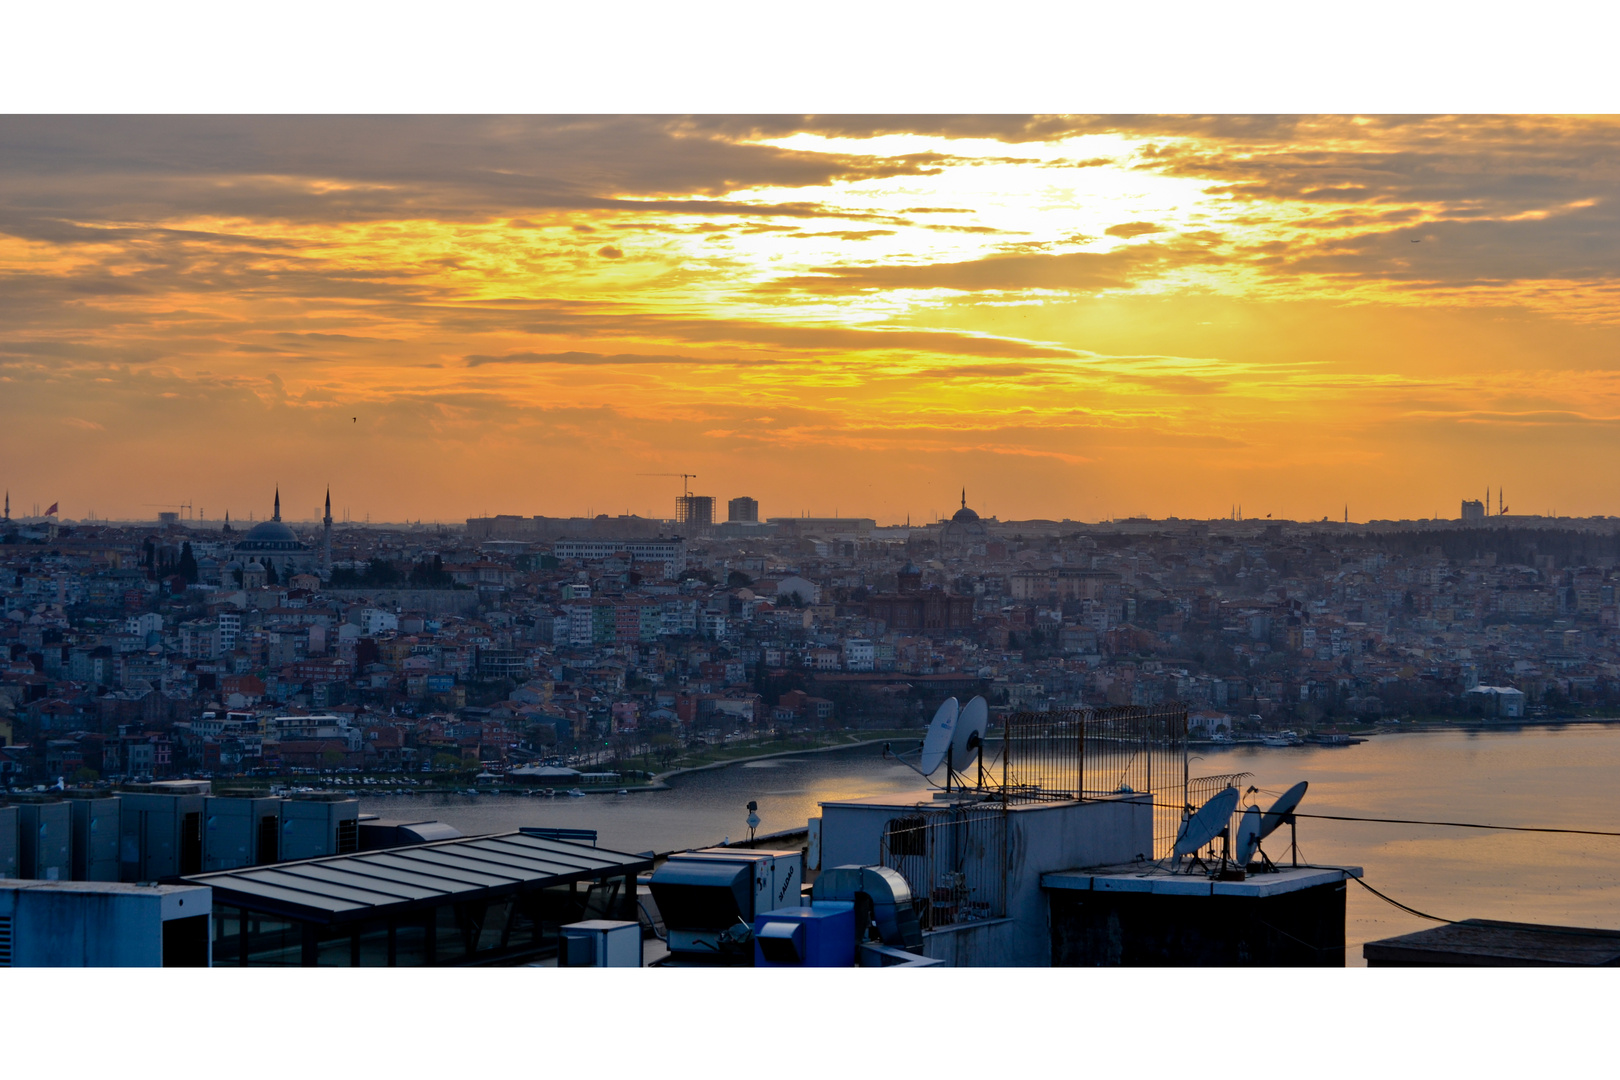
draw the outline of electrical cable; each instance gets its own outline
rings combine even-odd
[[[1423,912],[1397,901],[1368,884],[1360,878],[1351,876],[1350,879],[1355,881],[1369,892],[1395,907],[1412,915],[1425,919],[1449,925],[1455,925],[1457,921],[1444,918]]]
[[[1304,813],[1295,811],[1292,816],[1310,819],[1452,827],[1519,832],[1620,837],[1620,831],[1611,831],[1546,827],[1513,826],[1447,821],[1378,818]]]
[[[1289,816],[1300,818],[1354,822],[1468,828],[1485,830],[1553,834],[1581,835],[1620,838],[1620,831],[1527,826],[1513,826],[1451,821],[1385,818],[1345,815],[1312,814],[1295,810]],[[1184,806],[1177,804],[1154,802],[1155,807],[1167,809],[1184,810]]]

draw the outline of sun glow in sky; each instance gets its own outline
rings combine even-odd
[[[696,472],[698,493],[759,498],[765,515],[859,513],[890,522],[948,511],[962,486],[982,514],[1091,520],[1128,514],[1310,518],[1456,517],[1458,501],[1502,485],[1514,512],[1620,513],[1620,315],[1619,121],[1573,117],[1040,117],[124,118],[0,117],[0,478],[21,508],[60,500],[64,516],[137,516],[147,503],[188,500],[211,516],[264,514],[279,482],[292,518],[308,515],[327,485],[354,517],[456,520],[481,513],[671,515],[679,480],[641,473]]]

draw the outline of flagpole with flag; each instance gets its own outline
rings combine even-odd
[[[49,508],[45,512],[44,516],[48,517],[57,514],[59,507],[59,503],[53,502]]]

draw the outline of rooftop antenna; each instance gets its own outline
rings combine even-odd
[[[1286,822],[1291,828],[1290,844],[1292,864],[1298,866],[1297,829],[1295,813],[1308,788],[1308,781],[1300,781],[1284,793],[1260,819],[1257,845]],[[1270,859],[1261,853],[1268,866],[1272,865]]]
[[[1196,864],[1203,865],[1196,854],[1217,837],[1228,838],[1228,844],[1223,845],[1222,866],[1226,864],[1229,847],[1229,822],[1240,798],[1237,787],[1228,786],[1211,798],[1183,822],[1175,843],[1172,855],[1177,862],[1185,856],[1192,855]]]
[[[960,710],[958,700],[953,696],[947,698],[938,708],[928,730],[919,746],[920,758],[917,765],[912,765],[897,753],[896,758],[914,769],[925,778],[931,777],[945,761],[950,751],[957,720]],[[889,753],[889,746],[885,745],[885,754]]]
[[[938,709],[923,740],[918,768],[923,776],[931,776],[944,763],[952,744],[956,724],[960,710],[958,699],[953,696],[946,699]]]
[[[953,772],[957,761],[965,763],[977,751],[978,763],[978,778],[976,786],[981,790],[984,786],[983,752],[985,735],[988,725],[988,706],[984,697],[976,696],[960,709],[949,751],[950,765]]]
[[[1245,870],[1259,846],[1262,815],[1258,807],[1251,805],[1245,809],[1239,819],[1233,856],[1236,866],[1241,870]]]

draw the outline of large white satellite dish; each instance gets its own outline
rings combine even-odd
[[[988,724],[988,704],[982,696],[974,696],[960,711],[956,724],[952,744],[952,754],[955,767],[961,769],[965,767],[974,752],[982,743]]]
[[[1301,781],[1286,791],[1263,816],[1261,820],[1259,836],[1262,841],[1284,823],[1285,819],[1295,811],[1306,793],[1308,782]]]
[[[918,769],[925,776],[931,776],[945,760],[947,750],[951,747],[959,712],[959,702],[954,696],[946,699],[938,709],[923,741]]]
[[[1246,867],[1258,848],[1260,843],[1261,815],[1259,808],[1255,806],[1248,806],[1240,817],[1236,832],[1233,854],[1233,860],[1239,868]]]
[[[1209,843],[1227,827],[1239,799],[1238,788],[1228,787],[1215,795],[1183,823],[1173,850],[1176,858],[1195,853]]]

